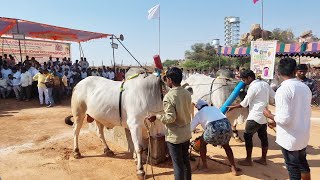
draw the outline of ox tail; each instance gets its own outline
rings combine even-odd
[[[70,115],[65,118],[65,123],[68,125],[72,126],[74,124],[71,120],[71,118],[74,116]]]

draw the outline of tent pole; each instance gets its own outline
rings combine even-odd
[[[85,57],[83,49],[81,43],[78,44],[80,44],[80,48],[82,53],[82,57]]]
[[[114,69],[114,73],[116,68],[115,60],[114,49],[113,44],[114,46],[114,35],[112,35],[112,43],[113,55]]]
[[[4,38],[2,38],[2,56],[4,53],[4,49],[3,51],[4,47]]]
[[[22,64],[22,56],[21,43],[19,38],[18,42],[19,46],[20,58]],[[18,20],[16,20],[17,30],[18,35],[20,33],[19,30]]]
[[[80,56],[79,60],[80,60],[82,56],[81,51],[81,43],[79,41],[79,52]]]

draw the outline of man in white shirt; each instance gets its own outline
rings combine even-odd
[[[0,92],[3,99],[4,97],[4,99],[9,96],[9,95],[11,91],[11,87],[9,86],[8,85],[8,80],[3,78],[2,79],[2,75],[0,72]]]
[[[114,80],[115,76],[115,74],[112,69],[107,68],[109,69],[109,72],[107,73],[108,79],[113,80]]]
[[[50,63],[50,66],[53,65],[53,61],[51,56],[50,55],[48,62],[49,65]]]
[[[231,125],[229,121],[223,113],[217,108],[213,106],[209,107],[207,102],[203,100],[199,99],[195,106],[198,110],[195,116],[191,122],[191,132],[195,131],[197,126],[200,124],[205,131],[204,132],[200,139],[200,155],[202,162],[204,171],[208,169],[207,164],[206,155],[207,151],[206,144],[211,144],[215,146],[220,145],[224,148],[231,166],[231,170],[233,175],[237,176],[240,169],[236,168],[234,160],[234,156],[231,148],[229,144],[230,139],[232,135],[232,130]]]
[[[269,127],[277,127],[276,139],[276,143],[280,145],[287,169],[289,173],[290,179],[301,179],[305,180],[310,179],[310,169],[306,157],[306,148],[308,144],[310,133],[311,104],[312,94],[308,86],[295,78],[296,68],[296,61],[290,58],[286,58],[279,61],[278,73],[283,80],[275,95],[275,103],[276,107],[274,116],[268,109],[264,109],[264,115],[268,118],[270,118]]]
[[[20,71],[16,71],[18,70],[14,67],[13,66],[12,71],[13,73],[11,81],[13,89],[15,93],[16,99],[19,100],[20,100],[21,96],[20,98],[21,90],[21,75]],[[10,74],[9,77],[10,79]]]
[[[84,58],[84,61],[82,63],[82,68],[88,69],[87,68],[89,67],[89,63],[88,63],[86,58]]]
[[[81,75],[81,79],[84,79],[88,76],[85,68],[82,68]]]
[[[246,166],[252,166],[252,154],[253,144],[252,139],[254,134],[257,132],[260,139],[261,140],[262,156],[260,159],[253,161],[263,165],[267,165],[266,157],[268,149],[267,124],[267,120],[263,113],[264,109],[268,106],[269,100],[273,101],[275,93],[271,88],[269,84],[262,80],[256,79],[253,71],[249,70],[244,70],[240,75],[240,77],[245,84],[249,86],[247,93],[244,99],[240,104],[228,107],[230,112],[234,108],[249,107],[249,114],[247,118],[244,136],[247,155],[246,159],[238,162],[239,165]]]
[[[22,67],[21,70],[21,96],[23,100],[28,101],[29,101],[31,97],[31,93],[32,79],[31,75],[28,71],[27,72],[25,67]]]
[[[9,80],[8,75],[11,74],[12,74],[12,70],[8,68],[7,64],[4,64],[2,69],[1,70],[2,78],[8,80]]]

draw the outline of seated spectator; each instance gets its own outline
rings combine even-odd
[[[15,94],[17,100],[20,100],[21,96],[20,98],[21,90],[21,73],[14,67],[13,66],[12,71],[13,75],[10,74],[9,77],[10,81],[9,81],[11,84]]]
[[[100,76],[100,75],[97,70],[98,69],[93,69],[92,72],[92,74],[90,75],[95,76]]]
[[[88,76],[85,68],[82,68],[81,75],[81,79],[84,79]]]
[[[3,67],[1,70],[2,78],[3,78],[7,80],[9,80],[8,75],[11,74],[12,74],[12,70],[8,68],[7,64],[5,63],[4,62]]]
[[[11,87],[9,86],[8,81],[7,79],[2,78],[2,74],[0,72],[0,92],[3,99],[4,97],[4,99],[8,97],[11,91]]]
[[[113,80],[115,80],[115,74],[112,69],[107,68],[109,69],[108,75],[108,79]]]

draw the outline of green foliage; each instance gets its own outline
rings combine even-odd
[[[187,50],[185,53],[185,59],[188,59],[198,61],[209,60],[213,60],[216,54],[216,52],[213,46],[210,45],[210,43],[205,43],[207,44],[201,43],[197,43],[191,46],[191,50]]]
[[[187,60],[182,63],[181,66],[185,69],[191,69],[212,70],[213,68],[218,69],[219,67],[219,60],[220,62],[220,67],[222,68],[227,66],[228,67],[232,67],[234,68],[238,66],[243,67],[247,61],[251,59],[247,58],[248,57],[233,58],[222,56],[218,56],[213,46],[212,46],[208,43],[197,43],[191,46],[191,50],[186,51],[185,53],[185,57]]]
[[[179,65],[179,61],[177,60],[170,60],[168,59],[166,60],[162,63],[164,67],[168,67],[177,66]]]
[[[274,40],[278,40],[279,43],[292,43],[296,41],[295,38],[295,37],[291,29],[283,30],[279,28],[277,28],[272,31],[272,37]]]

